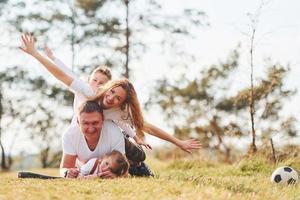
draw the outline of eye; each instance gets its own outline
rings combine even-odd
[[[111,89],[111,93],[114,94],[115,93],[114,89]]]
[[[109,162],[106,161],[105,164],[107,166],[109,166]]]
[[[92,125],[94,126],[98,124],[97,122],[93,122]]]

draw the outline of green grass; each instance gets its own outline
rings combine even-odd
[[[105,180],[101,179],[93,180],[48,180],[26,179],[17,179],[17,172],[3,173],[0,174],[0,199],[44,199],[108,199],[140,199],[144,200],[151,199],[215,199],[235,199],[239,200],[248,199],[276,199],[280,200],[293,199],[300,199],[300,185],[275,185],[270,182],[270,176],[272,171],[277,167],[259,158],[246,159],[234,164],[223,164],[198,160],[194,158],[190,160],[159,161],[155,159],[147,161],[155,173],[155,178],[122,178],[111,180]],[[48,169],[44,170],[30,170],[51,175],[58,175],[58,169]],[[299,164],[296,160],[287,160],[277,165],[290,165],[296,169]]]

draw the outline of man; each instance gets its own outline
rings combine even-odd
[[[102,110],[98,103],[94,101],[87,101],[80,107],[78,115],[78,124],[79,128],[75,126],[70,127],[63,136],[63,155],[61,165],[61,176],[69,178],[76,178],[79,173],[78,167],[80,163],[84,163],[93,158],[98,158],[114,150],[116,150],[125,155],[125,146],[124,137],[119,127],[115,125],[112,121],[103,121],[103,115]],[[114,178],[117,176],[113,173],[108,169],[98,174],[99,177],[108,178]]]

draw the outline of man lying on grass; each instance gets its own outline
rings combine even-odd
[[[60,175],[67,178],[75,178],[79,176],[81,166],[93,158],[99,158],[115,150],[125,155],[125,144],[124,137],[119,127],[111,121],[105,120],[103,122],[103,114],[102,109],[98,103],[94,101],[87,101],[80,107],[78,115],[78,124],[68,128],[68,129],[63,136],[63,155],[60,168]],[[111,167],[107,167],[97,173],[97,177],[108,178],[114,178],[119,176],[113,172]],[[79,126],[79,130],[76,126]]]

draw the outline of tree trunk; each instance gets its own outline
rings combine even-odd
[[[125,64],[125,77],[129,79],[129,46],[130,48],[129,39],[130,35],[129,24],[129,0],[125,0],[124,3],[125,1],[126,9],[126,32],[125,34],[126,38],[125,53],[126,57]]]
[[[5,151],[4,147],[2,143],[2,131],[1,124],[3,112],[2,99],[2,88],[0,85],[0,140],[1,156],[1,169],[3,170],[7,170],[6,158]]]

